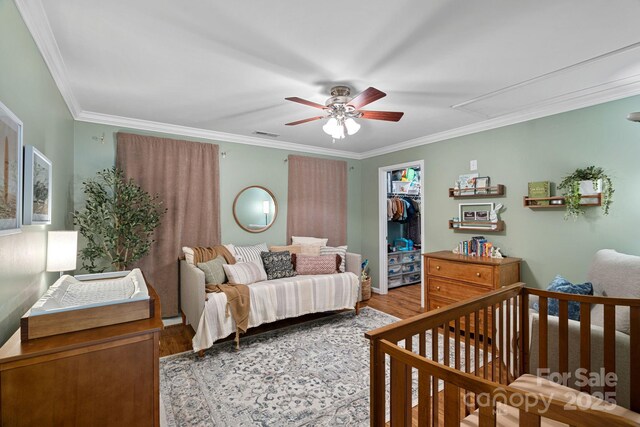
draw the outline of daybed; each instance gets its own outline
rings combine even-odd
[[[357,304],[360,298],[360,272],[361,258],[360,254],[346,253],[345,273],[318,275],[301,275],[293,277],[257,282],[249,285],[250,301],[249,328],[287,318],[296,317],[311,313],[333,311],[347,309],[357,309]],[[226,315],[227,298],[224,293],[205,293],[205,275],[200,269],[180,259],[180,286],[181,308],[185,324],[191,324],[196,332],[192,342],[194,352],[199,352],[212,346],[214,342],[233,334],[237,329],[232,317]]]
[[[608,296],[583,296],[526,288],[523,283],[514,284],[480,297],[426,313],[367,333],[371,346],[371,426],[385,425],[385,406],[389,404],[392,426],[411,425],[414,417],[420,426],[441,425],[487,426],[526,425],[562,425],[589,426],[640,425],[640,297],[622,299],[622,295],[638,295],[638,281],[621,293],[606,287],[608,274],[618,282],[632,281],[639,261],[613,251],[600,251],[595,257],[589,275],[597,292]],[[580,309],[580,322],[568,319],[569,302],[578,302]],[[548,315],[550,298],[559,299],[559,316]],[[390,359],[390,386],[385,383],[385,357]],[[539,313],[530,310],[530,299],[538,298]],[[545,379],[529,374],[549,371]],[[601,314],[604,326],[594,325]],[[386,387],[390,387],[390,402],[386,401]],[[444,390],[443,400],[439,400],[437,391]],[[625,333],[615,329],[628,325]],[[551,382],[565,379],[563,386]],[[576,375],[584,381],[576,385]],[[617,373],[617,382],[609,381]],[[411,409],[417,400],[416,412]],[[597,397],[617,402],[609,403]]]

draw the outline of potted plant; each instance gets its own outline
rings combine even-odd
[[[579,168],[569,175],[564,177],[558,186],[558,189],[564,190],[566,209],[565,219],[572,217],[576,219],[585,212],[580,204],[584,196],[602,193],[602,208],[604,215],[608,215],[614,191],[612,182],[610,178],[601,167],[591,166],[584,168]]]
[[[87,241],[86,245],[80,252],[83,263],[83,268],[91,273],[103,272],[107,268],[119,271],[128,269],[130,265],[147,254],[153,241],[152,236],[155,229],[159,226],[161,217],[166,211],[162,206],[158,195],[152,196],[131,180],[126,180],[122,171],[114,167],[97,172],[97,177],[83,182],[83,191],[86,196],[86,203],[84,211],[74,211],[74,223]]]

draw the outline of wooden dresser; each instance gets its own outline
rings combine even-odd
[[[163,327],[159,297],[153,288],[149,286],[149,293],[155,300],[153,317],[146,319],[63,334],[21,342],[19,329],[0,349],[0,426],[159,426],[159,336]]]
[[[513,283],[520,282],[520,258],[507,257],[500,259],[467,256],[454,254],[450,251],[440,251],[431,253],[423,254],[424,262],[424,276],[426,281],[425,292],[425,307],[429,310],[433,310],[467,299],[472,298]]]

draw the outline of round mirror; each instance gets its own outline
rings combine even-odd
[[[277,202],[272,192],[265,188],[260,186],[251,186],[244,189],[236,196],[233,206],[233,215],[238,225],[243,229],[249,232],[255,233],[259,233],[264,231],[271,227],[277,216]]]

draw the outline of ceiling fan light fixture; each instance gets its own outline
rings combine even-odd
[[[338,126],[337,120],[333,117],[328,120],[326,124],[322,126],[323,131],[329,135],[333,135],[335,131]]]
[[[346,128],[348,135],[353,135],[357,133],[360,129],[361,125],[356,122],[353,118],[347,118],[344,123],[344,125]]]

